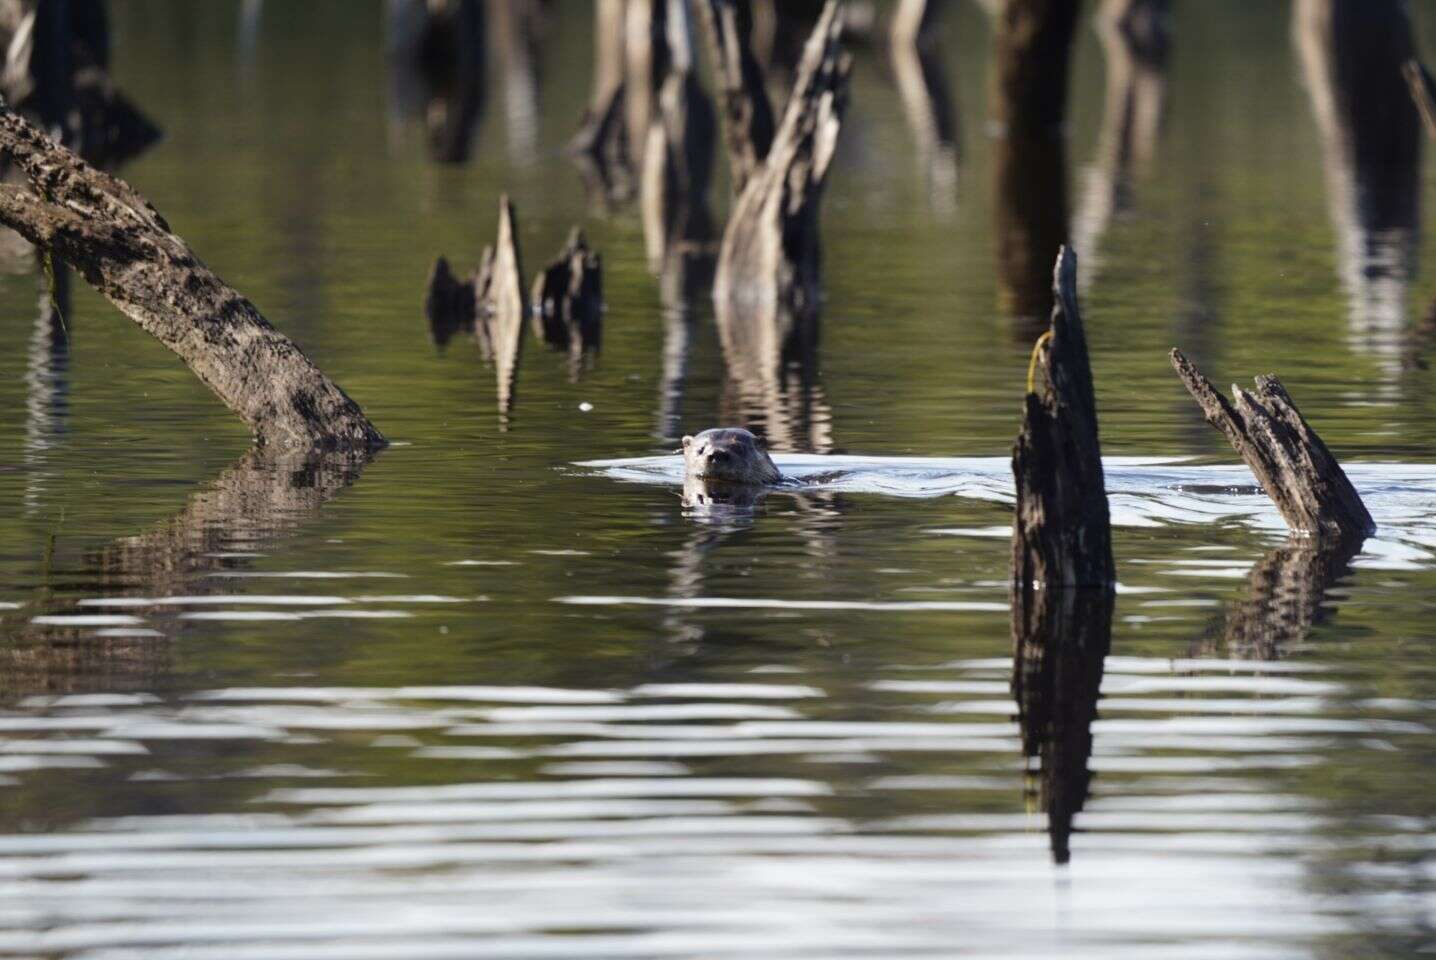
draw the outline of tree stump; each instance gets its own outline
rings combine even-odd
[[[475,278],[476,328],[485,358],[492,358],[496,370],[498,406],[502,415],[506,415],[512,407],[526,319],[530,311],[522,275],[522,265],[516,230],[514,208],[508,197],[500,198],[500,216],[495,247],[485,249]]]
[[[424,312],[429,326],[432,343],[441,348],[446,346],[456,333],[464,331],[475,333],[476,305],[474,277],[461,280],[454,274],[447,258],[439,256],[431,272],[424,302]]]
[[[696,4],[703,18],[717,89],[721,91],[724,136],[729,158],[731,188],[734,196],[740,196],[746,184],[768,155],[774,135],[774,115],[765,86],[763,71],[751,48],[753,18],[750,0],[701,0]]]
[[[732,212],[722,240],[714,283],[714,298],[721,335],[726,345],[743,341],[774,341],[786,351],[796,342],[815,340],[820,288],[819,202],[841,128],[851,63],[840,44],[842,3],[838,0],[829,0],[807,45],[783,118],[767,158],[749,179]]]
[[[1208,422],[1222,432],[1252,471],[1292,531],[1320,538],[1362,538],[1375,532],[1375,523],[1335,458],[1304,418],[1278,379],[1272,375],[1257,377],[1255,394],[1233,385],[1234,401],[1228,401],[1178,349],[1171,350],[1171,362]]]
[[[1076,255],[1065,246],[1059,253],[1054,278],[1054,303],[1049,332],[1036,342],[1029,391],[1026,396],[1023,427],[1014,447],[1013,462],[1016,492],[1012,558],[1013,583],[1024,607],[1031,604],[1034,591],[1065,587],[1112,588],[1116,579],[1111,547],[1109,511],[1105,490],[1094,392],[1084,332],[1077,300]]]
[[[574,227],[565,246],[556,259],[536,277],[533,292],[533,326],[535,335],[554,348],[568,351],[576,371],[584,357],[597,351],[601,344],[603,302],[601,258],[589,248],[581,228]]]
[[[127,316],[180,357],[202,382],[249,426],[258,445],[322,449],[375,449],[386,442],[355,403],[316,367],[291,340],[273,328],[255,306],[209,270],[139,193],[122,181],[98,171],[5,106],[0,106],[0,150],[28,177],[30,189],[14,184],[0,185],[0,222],[69,263]]]

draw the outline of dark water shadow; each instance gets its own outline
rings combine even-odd
[[[386,37],[390,86],[390,109],[393,128],[396,133],[411,121],[420,121],[425,129],[429,157],[440,163],[464,163],[471,157],[486,98],[486,19],[482,0],[454,0],[450,3],[435,5],[422,0],[389,0],[386,6]]]
[[[184,625],[171,604],[146,602],[174,596],[203,596],[227,592],[233,585],[212,575],[242,569],[266,548],[295,534],[339,494],[356,482],[373,455],[350,453],[283,454],[254,448],[191,498],[179,513],[148,531],[85,553],[77,570],[53,570],[50,550],[43,584],[29,603],[0,620],[6,641],[0,651],[0,699],[21,692],[69,692],[87,689],[122,690],[157,689],[172,668],[174,641]],[[136,618],[136,625],[74,623],[68,617],[113,614]],[[76,591],[108,601],[107,606],[82,605]],[[63,584],[64,597],[56,596],[56,584]]]
[[[1053,859],[1058,865],[1069,862],[1074,819],[1089,797],[1092,775],[1089,766],[1093,743],[1091,727],[1096,717],[1105,659],[1110,649],[1114,593],[1104,589],[1019,590],[1015,589],[1012,604],[1014,659],[1012,689],[1017,705],[1024,757],[1037,761],[1036,771],[1029,767],[1027,793],[1046,815]]]

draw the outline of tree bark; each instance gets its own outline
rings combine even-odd
[[[714,286],[715,305],[722,339],[742,352],[753,353],[743,341],[773,341],[779,348],[760,353],[789,352],[795,345],[815,341],[820,288],[819,202],[842,124],[851,59],[841,48],[841,1],[829,0],[806,48],[782,122],[766,160],[747,183],[732,212],[721,245]]]
[[[759,168],[770,150],[774,134],[774,115],[765,86],[763,71],[751,49],[752,17],[751,0],[699,0],[698,5],[703,17],[717,87],[721,92],[724,136],[729,158],[731,188],[735,197],[741,195],[746,184]]]
[[[210,390],[248,425],[259,445],[299,448],[376,449],[386,442],[357,405],[313,364],[291,340],[273,328],[254,305],[209,270],[144,198],[122,181],[98,171],[7,108],[0,108],[0,149],[25,173],[34,192],[18,185],[0,185],[0,220],[32,243],[64,259],[138,325],[178,355]]]
[[[1255,395],[1233,385],[1234,403],[1221,394],[1178,349],[1171,352],[1172,364],[1207,421],[1223,433],[1250,468],[1291,529],[1318,538],[1344,539],[1365,537],[1376,531],[1375,523],[1337,461],[1314,430],[1307,423],[1278,379],[1272,375],[1257,377]]]
[[[1024,423],[1013,450],[1013,466],[1016,488],[1012,562],[1014,589],[1030,605],[1034,591],[1065,587],[1112,588],[1116,578],[1111,546],[1108,502],[1105,491],[1094,391],[1084,332],[1077,301],[1076,255],[1065,247],[1059,253],[1054,279],[1054,304],[1049,332],[1034,347],[1032,390],[1026,395]]]

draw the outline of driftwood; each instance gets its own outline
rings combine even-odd
[[[1291,529],[1318,538],[1345,539],[1366,537],[1375,531],[1375,523],[1334,456],[1307,423],[1276,376],[1257,376],[1255,394],[1233,385],[1234,402],[1222,395],[1178,349],[1171,352],[1172,364],[1208,422],[1221,431],[1250,468]]]
[[[1030,392],[1026,395],[1024,422],[1013,451],[1013,469],[1017,490],[1012,551],[1013,587],[1024,607],[1032,605],[1034,592],[1059,587],[1112,587],[1116,579],[1111,547],[1109,513],[1105,490],[1094,392],[1084,332],[1077,301],[1076,255],[1065,247],[1058,255],[1054,278],[1054,304],[1049,332],[1034,347]]]
[[[1068,201],[1066,159],[1066,114],[1070,55],[1079,5],[1071,0],[1010,0],[1002,8],[996,22],[990,93],[990,112],[994,122],[994,222],[999,286],[1004,308],[1019,322],[1021,334],[1040,327],[1052,307],[1049,267],[1059,248],[1068,242]]]
[[[717,88],[721,91],[724,136],[729,158],[730,181],[733,194],[737,197],[768,155],[774,135],[774,115],[764,84],[763,71],[751,49],[753,18],[750,0],[699,0],[697,6],[703,18]]]
[[[533,326],[535,335],[554,348],[568,351],[576,371],[583,357],[600,349],[603,311],[601,258],[589,248],[581,228],[575,227],[558,257],[536,277],[533,289]]]
[[[752,353],[741,341],[768,342],[758,353],[788,352],[794,345],[815,340],[820,288],[819,202],[842,124],[851,59],[841,48],[841,1],[829,0],[806,48],[783,119],[766,160],[747,183],[732,212],[723,237],[715,276],[714,297],[720,333],[726,347]]]
[[[0,149],[27,177],[31,187],[0,185],[0,221],[37,246],[65,260],[138,325],[178,355],[211,391],[249,426],[258,444],[278,447],[371,449],[384,445],[383,437],[348,396],[312,364],[296,345],[267,322],[254,305],[212,273],[146,201],[126,183],[99,172],[7,108],[0,108]]]
[[[1047,818],[1052,855],[1057,864],[1070,860],[1069,840],[1076,814],[1082,809],[1089,794],[1092,775],[1088,767],[1093,745],[1091,726],[1096,717],[1105,657],[1109,653],[1114,597],[1111,590],[1045,590],[1022,601],[1015,595],[1012,611],[1014,661],[1012,688],[1017,705],[1024,756],[1040,761],[1035,788],[1029,787]]]

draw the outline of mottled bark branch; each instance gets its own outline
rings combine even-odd
[[[1234,402],[1222,395],[1178,349],[1171,352],[1172,364],[1208,422],[1221,431],[1250,468],[1291,529],[1318,537],[1346,538],[1367,536],[1375,531],[1375,523],[1337,461],[1314,430],[1308,425],[1276,376],[1257,376],[1255,394],[1233,385]]]
[[[258,444],[278,447],[372,449],[386,442],[356,404],[287,337],[273,328],[250,302],[209,270],[145,199],[129,185],[90,166],[9,109],[0,107],[0,150],[28,177],[30,189],[15,185],[0,186],[0,221],[40,248],[52,252],[70,264],[133,321],[178,355],[210,390],[249,426]]]

